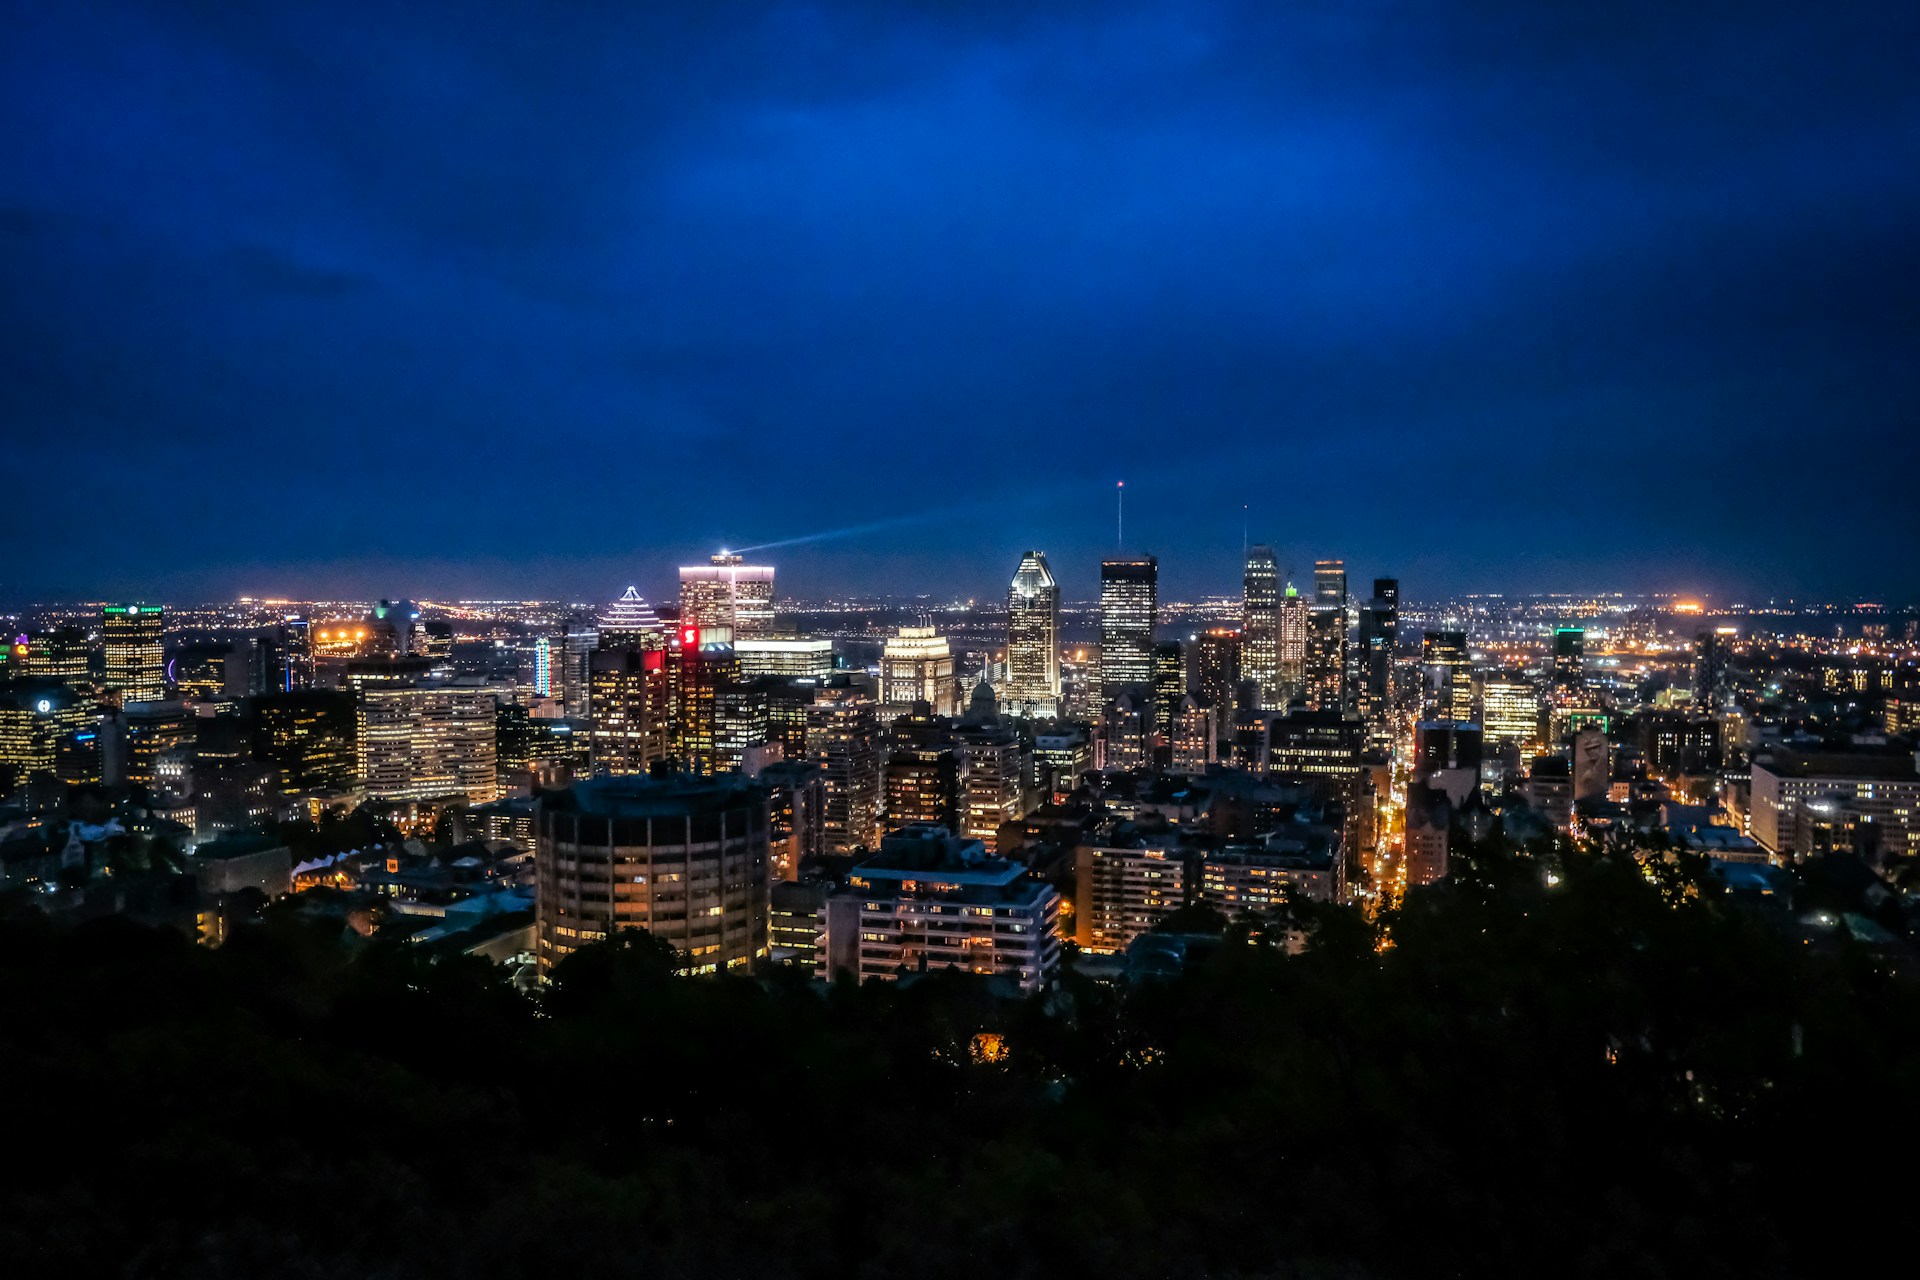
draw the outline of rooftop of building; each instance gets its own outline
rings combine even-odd
[[[1798,778],[1821,777],[1901,780],[1920,780],[1920,753],[1901,751],[1803,751],[1782,746],[1754,760],[1754,769],[1764,768],[1776,776]]]
[[[765,789],[738,775],[705,778],[682,774],[609,776],[579,782],[567,790],[544,795],[540,801],[547,811],[574,812],[596,816],[624,818],[668,817],[725,811],[755,802],[764,796]]]
[[[198,861],[210,861],[225,860],[251,856],[286,847],[283,841],[267,833],[239,832],[198,845],[193,851],[193,857]]]

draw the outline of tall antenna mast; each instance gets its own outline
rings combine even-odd
[[[1124,480],[1117,481],[1117,507],[1116,516],[1117,552],[1124,555]]]
[[[1243,504],[1243,537],[1241,561],[1243,565],[1246,561],[1249,548],[1249,504]]]

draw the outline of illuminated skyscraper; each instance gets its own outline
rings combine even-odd
[[[1345,605],[1316,602],[1307,614],[1307,651],[1305,663],[1305,694],[1308,704],[1315,709],[1335,710],[1345,706],[1345,682],[1347,617]]]
[[[1463,722],[1472,721],[1473,699],[1470,658],[1465,632],[1456,631],[1426,631],[1423,638],[1423,659],[1426,683],[1426,695],[1423,705],[1423,719]]]
[[[704,629],[684,623],[678,627],[674,658],[672,752],[689,774],[704,776],[723,771],[729,766],[724,762],[721,691],[739,683],[739,670],[728,630],[720,626]]]
[[[1281,597],[1278,610],[1279,623],[1278,641],[1280,700],[1277,706],[1283,707],[1304,693],[1306,684],[1309,617],[1308,603],[1293,585],[1288,584]]]
[[[1151,686],[1153,674],[1153,652],[1157,597],[1157,560],[1151,556],[1104,559],[1102,566],[1101,619],[1101,685],[1103,702],[1110,702],[1131,686]]]
[[[813,639],[794,636],[736,636],[733,642],[742,680],[751,680],[766,676],[820,678],[830,675],[834,669],[833,641],[825,638]]]
[[[552,697],[554,692],[554,667],[552,650],[553,646],[550,637],[541,636],[536,639],[533,646],[533,687],[536,694],[542,697]]]
[[[1347,576],[1344,559],[1316,560],[1315,575],[1315,604],[1321,606],[1336,606],[1344,610],[1347,602]]]
[[[619,599],[606,606],[601,612],[597,628],[599,645],[608,648],[658,648],[664,645],[664,627],[656,612],[639,594],[636,587],[630,585]]]
[[[735,637],[758,635],[773,629],[774,567],[744,565],[741,555],[724,552],[712,556],[708,565],[680,568],[680,625],[705,628],[728,627]]]
[[[1377,746],[1387,733],[1393,694],[1393,675],[1397,641],[1398,580],[1390,578],[1374,579],[1373,597],[1359,612],[1359,710],[1369,726],[1371,738]]]
[[[600,649],[591,657],[591,698],[595,711],[590,733],[593,770],[616,775],[644,774],[654,762],[666,759],[669,753],[672,691],[666,651],[659,648],[624,647]]]
[[[1490,671],[1481,678],[1481,708],[1485,742],[1491,745],[1515,747],[1522,765],[1529,764],[1537,749],[1541,736],[1539,692],[1521,671]]]
[[[957,714],[960,709],[954,657],[947,639],[938,635],[932,626],[902,626],[897,635],[886,641],[881,662],[881,701],[895,714],[904,713],[916,701],[927,701],[934,715],[945,716]]]
[[[1012,581],[1008,599],[1008,673],[1004,701],[1011,713],[1040,718],[1053,716],[1058,712],[1061,695],[1061,675],[1059,641],[1059,589],[1042,552],[1028,551],[1023,555]]]
[[[871,847],[876,837],[881,795],[882,764],[876,706],[870,685],[842,676],[818,686],[808,713],[806,737],[808,754],[823,772],[826,800],[824,827],[828,848],[838,854]]]
[[[1252,683],[1257,691],[1260,708],[1283,708],[1285,700],[1280,671],[1280,581],[1277,563],[1271,546],[1258,545],[1250,548],[1245,569],[1242,620],[1242,635],[1239,664],[1240,678]]]
[[[103,627],[106,687],[117,692],[120,703],[153,702],[165,699],[166,687],[162,642],[164,623],[163,606],[125,603],[103,607]]]

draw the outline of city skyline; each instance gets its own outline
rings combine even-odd
[[[1920,90],[1904,65],[1920,24],[1910,6],[1745,6],[1737,24],[1709,12],[1633,4],[1600,15],[1519,6],[1479,23],[1387,1],[1302,15],[1199,5],[890,12],[769,6],[545,14],[533,40],[506,9],[206,14],[114,4],[22,13],[7,49],[0,308],[10,374],[0,396],[18,488],[0,543],[0,597],[215,596],[299,588],[319,594],[600,594],[635,562],[783,541],[782,570],[826,593],[878,582],[997,595],[1008,556],[1041,545],[1070,580],[1110,549],[1112,484],[1128,481],[1128,547],[1160,556],[1171,595],[1230,589],[1244,525],[1302,570],[1326,553],[1443,592],[1579,587],[1864,598],[1920,595],[1903,503],[1873,499],[1860,477],[1913,469],[1920,388],[1913,361]],[[906,481],[873,484],[884,457]]]

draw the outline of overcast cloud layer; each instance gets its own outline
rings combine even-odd
[[[1023,547],[1045,547],[1072,596],[1090,594],[1125,477],[1128,544],[1160,554],[1168,594],[1233,589],[1244,520],[1297,568],[1344,553],[1356,577],[1398,572],[1415,598],[1456,590],[1624,587],[1910,599],[1920,595],[1914,488],[1920,438],[1920,5],[1880,4],[1283,4],[430,5],[10,4],[0,55],[0,404],[9,512],[0,536],[0,599],[289,593],[606,596],[632,580],[659,595],[677,562],[711,549],[856,527],[866,532],[771,551],[787,591],[1001,592]]]

